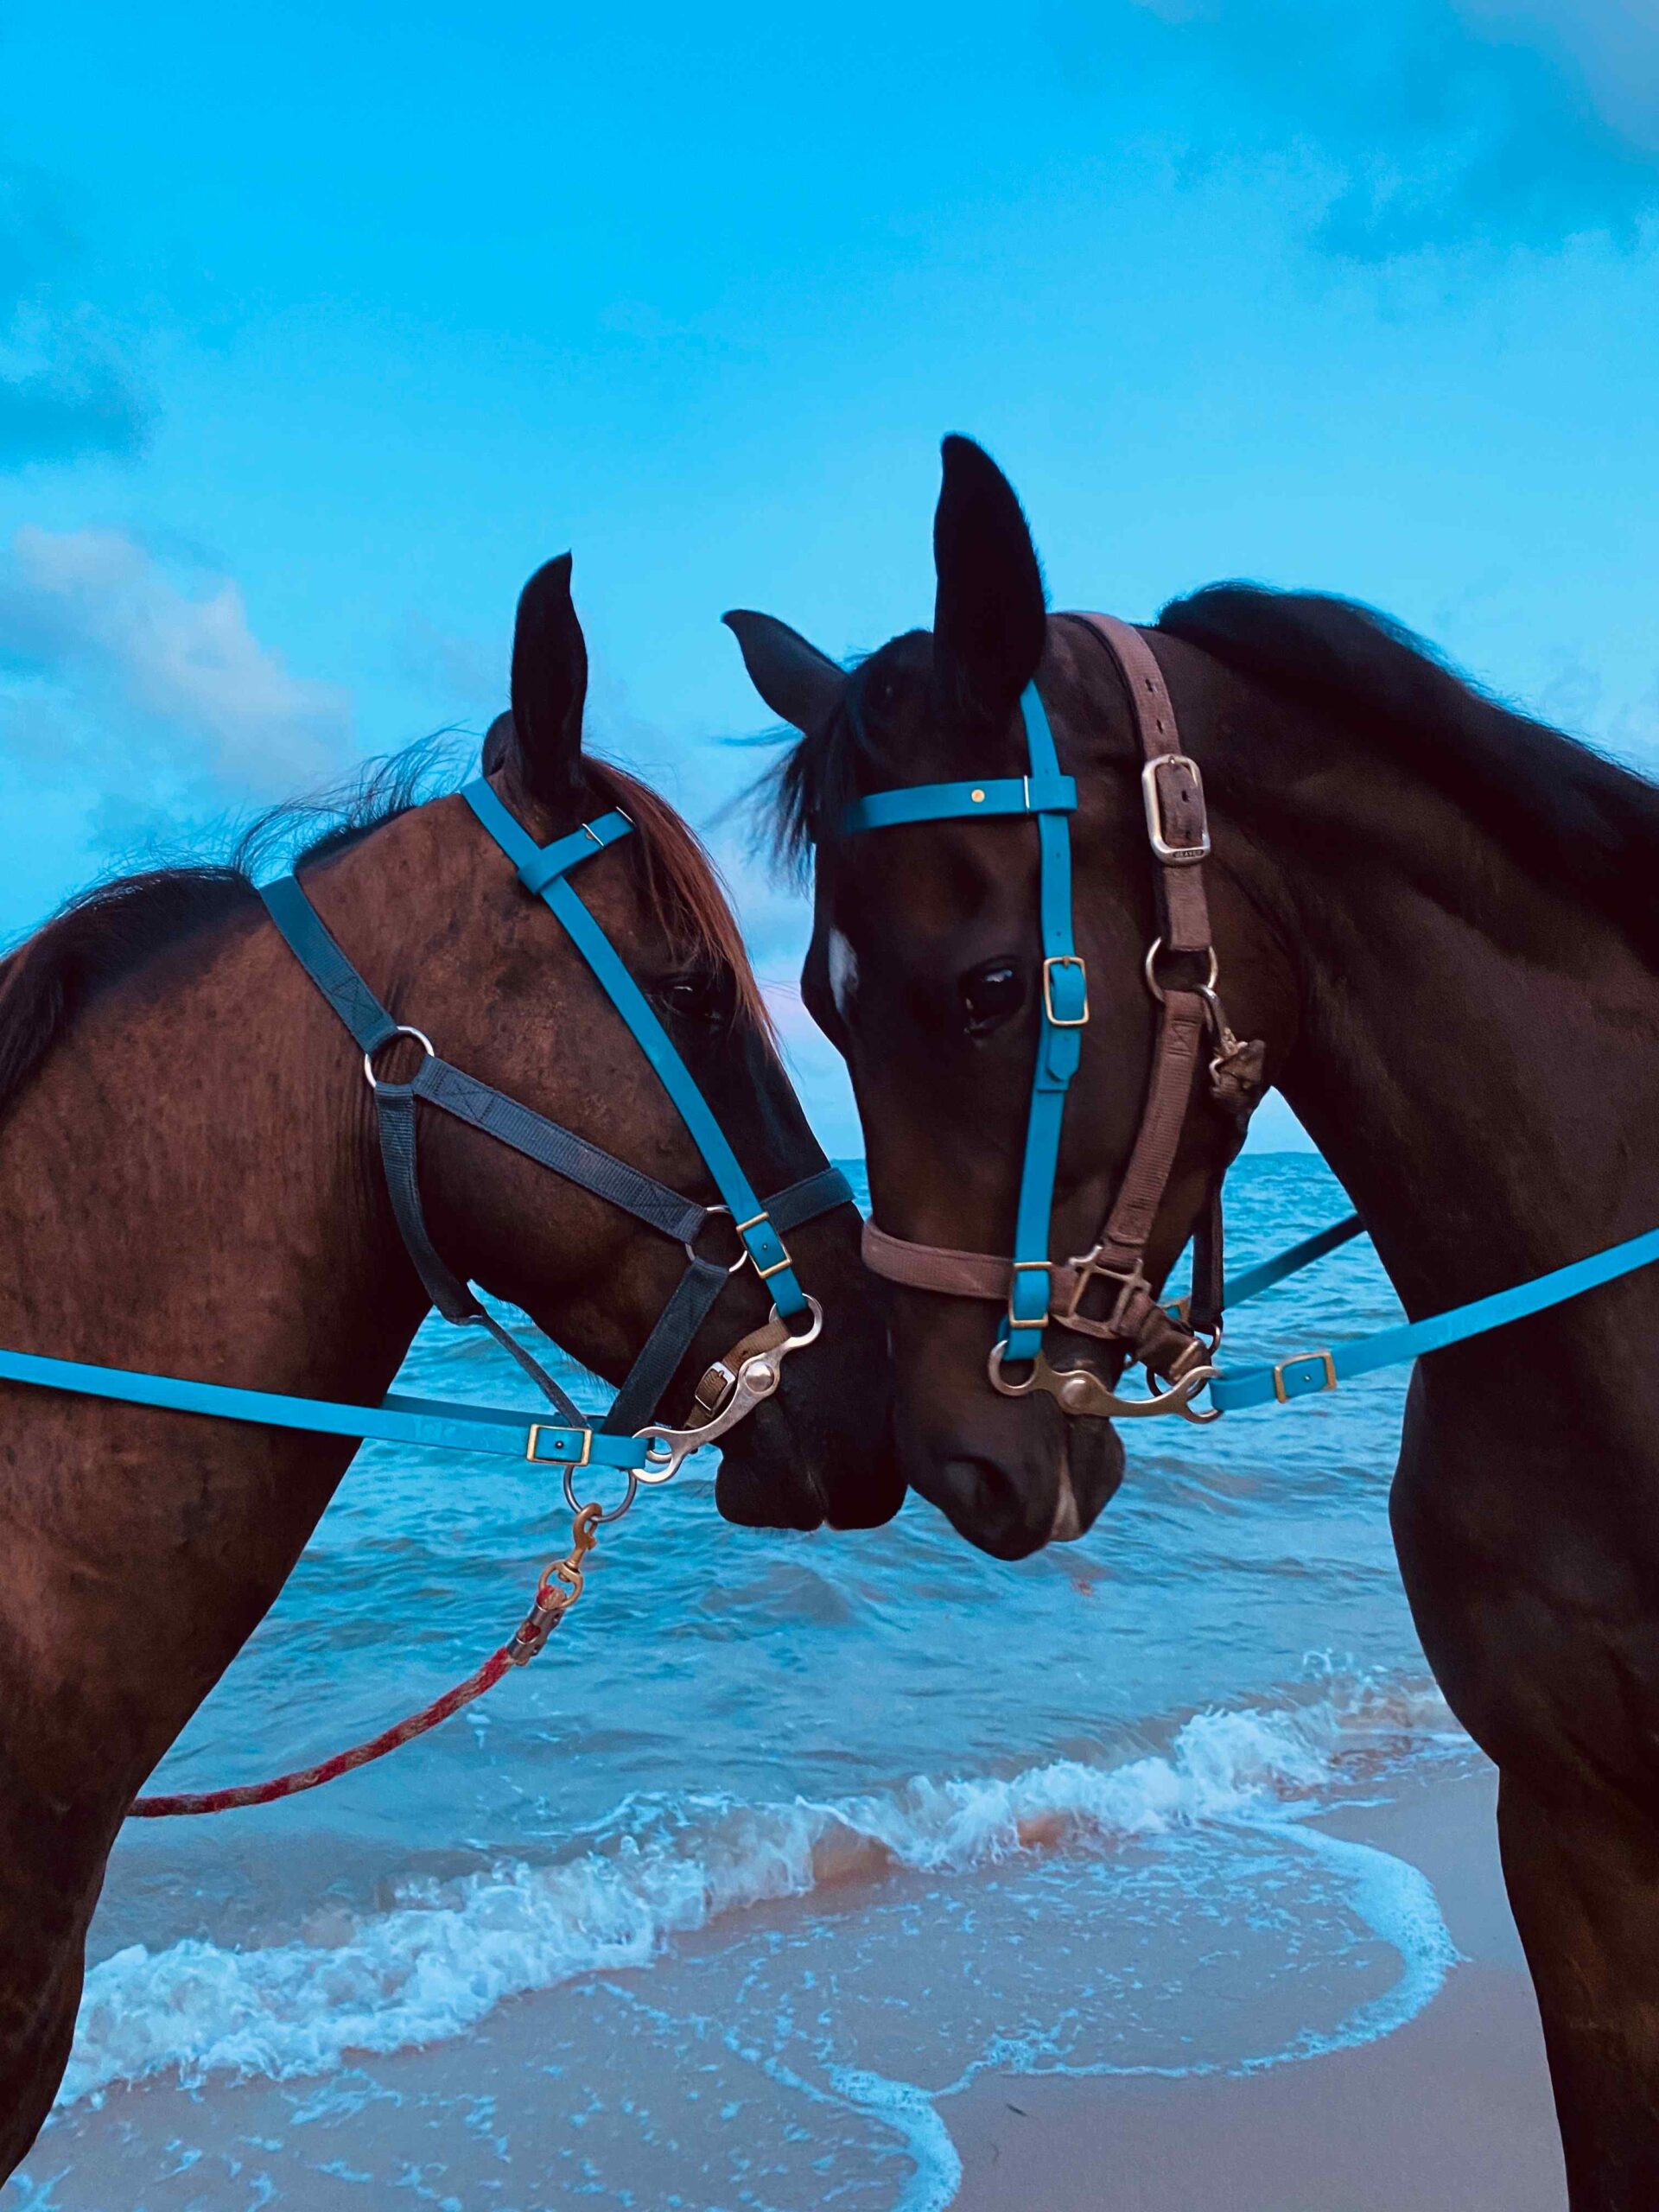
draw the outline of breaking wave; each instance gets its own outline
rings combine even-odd
[[[1110,1764],[1058,1758],[1001,1776],[915,1779],[892,1790],[834,1800],[752,1805],[710,1796],[656,1808],[626,1808],[613,1834],[577,1858],[540,1866],[516,1857],[446,1881],[407,1881],[391,1907],[345,1923],[339,1939],[235,1948],[191,1938],[156,1951],[132,1944],[90,1971],[60,2107],[100,2097],[111,2086],[168,2074],[189,2086],[213,2075],[284,2079],[328,2072],[352,2054],[381,2054],[461,2035],[501,2002],[593,1973],[648,1966],[671,1940],[749,1907],[916,1871],[940,1878],[1039,1853],[1096,1853],[1179,1832],[1285,1823],[1460,1739],[1436,1692],[1332,1679],[1318,1697],[1280,1707],[1203,1710],[1176,1729],[1164,1748]]]

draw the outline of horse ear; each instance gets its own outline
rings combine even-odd
[[[721,618],[736,636],[749,676],[765,703],[785,721],[806,734],[822,728],[839,705],[847,680],[845,671],[798,633],[775,618],[755,612],[734,609]]]
[[[571,556],[567,552],[545,564],[528,581],[518,603],[512,652],[511,683],[512,721],[525,786],[533,796],[555,804],[580,786],[579,762],[588,671],[585,642],[570,594]]]
[[[1046,600],[1040,569],[1019,499],[1001,472],[978,444],[955,435],[943,441],[943,480],[933,526],[937,588],[934,627],[936,664],[950,705],[999,721],[1007,715],[1034,676],[1044,650]]]
[[[489,727],[484,737],[481,757],[481,770],[485,776],[492,775],[505,766],[513,753],[515,741],[515,732],[512,714],[508,712],[497,715]]]

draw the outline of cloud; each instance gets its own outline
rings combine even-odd
[[[155,411],[120,335],[70,282],[71,271],[85,256],[41,181],[19,168],[0,165],[0,470],[99,454],[127,458],[143,449]]]
[[[1622,0],[1389,0],[1372,7],[1332,7],[1327,0],[1133,0],[1141,35],[1130,41],[1179,110],[1193,159],[1296,166],[1313,182],[1319,242],[1344,259],[1376,263],[1428,250],[1485,245],[1548,247],[1592,232],[1630,245],[1659,206],[1659,13]]]
[[[0,560],[0,748],[25,776],[48,773],[49,763],[97,790],[94,835],[104,846],[129,842],[160,813],[168,820],[272,798],[336,774],[350,753],[350,696],[341,687],[296,677],[251,631],[242,594],[228,578],[162,560],[124,533],[105,529],[57,533],[26,525]]]
[[[1454,0],[1459,13],[1493,37],[1535,45],[1558,58],[1564,71],[1578,78],[1596,111],[1613,131],[1651,154],[1659,155],[1659,10],[1640,0]]]

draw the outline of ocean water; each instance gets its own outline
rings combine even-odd
[[[397,2202],[528,2209],[565,2193],[601,2206],[944,2208],[957,2186],[949,2100],[982,2069],[1174,2073],[1260,2069],[1389,2032],[1431,1998],[1454,1956],[1431,1890],[1414,1868],[1324,1832],[1312,1816],[1473,1761],[1425,1670],[1393,1566],[1385,1505],[1405,1384],[1397,1376],[1216,1426],[1135,1425],[1125,1488],[1087,1538],[1013,1567],[973,1553],[919,1500],[884,1531],[808,1537],[729,1529],[697,1462],[606,1536],[581,1608],[544,1656],[442,1731],[320,1792],[263,1810],[128,1829],[92,1932],[86,1999],[60,2104],[3,2212]],[[545,1475],[372,1445],[360,1456],[279,1604],[162,1769],[162,1786],[201,1789],[305,1762],[381,1726],[469,1670],[519,1618],[540,1563],[565,1547],[569,1519]],[[1374,1255],[1361,1241],[1240,1313],[1229,1331],[1235,1360],[1344,1339],[1398,1317]],[[1317,1159],[1274,1154],[1242,1161],[1229,1186],[1232,1262],[1248,1265],[1345,1211]],[[468,1336],[429,1327],[413,1348],[404,1382],[422,1392],[517,1402],[510,1371]]]

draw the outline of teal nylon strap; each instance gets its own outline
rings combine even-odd
[[[1060,772],[1052,731],[1035,684],[1027,686],[1020,700],[1030,772],[1027,777],[901,788],[870,795],[849,804],[841,816],[842,834],[946,819],[1034,815],[1039,836],[1039,934],[1042,951],[1040,1025],[1017,1211],[1005,1355],[1013,1361],[1030,1360],[1040,1351],[1050,1297],[1049,1239],[1054,1185],[1067,1089],[1080,1062],[1080,1030],[1088,1019],[1086,971],[1073,942],[1069,816],[1077,807],[1076,780]]]
[[[1014,1362],[1034,1358],[1041,1348],[1050,1297],[1049,1246],[1055,1181],[1067,1090],[1080,1062],[1080,1030],[1087,1017],[1086,974],[1073,938],[1069,823],[1065,811],[1035,809],[1039,847],[1039,907],[1042,957],[1041,1020],[1016,1217],[1006,1357]],[[1037,689],[1032,684],[1021,697],[1033,793],[1062,784],[1052,729]]]
[[[1321,1350],[1267,1366],[1217,1377],[1209,1386],[1211,1402],[1217,1410],[1229,1411],[1317,1394],[1335,1388],[1336,1384],[1465,1340],[1551,1308],[1597,1287],[1618,1279],[1659,1261],[1659,1230],[1655,1230],[1521,1285],[1413,1324],[1403,1325],[1332,1351]]]
[[[512,861],[521,878],[560,920],[640,1046],[697,1145],[756,1268],[783,1319],[806,1312],[806,1302],[780,1235],[762,1206],[715,1118],[649,1002],[566,876],[569,869],[629,832],[627,817],[613,812],[547,847],[537,845],[483,779],[465,785],[461,793],[483,827]]]
[[[1067,812],[1076,810],[1078,798],[1074,779],[1053,771],[1039,774],[1033,759],[1033,772],[1029,777],[907,787],[882,791],[849,804],[843,810],[841,826],[843,834],[953,817],[1022,816],[1033,812]]]
[[[529,1414],[502,1408],[444,1404],[393,1394],[375,1408],[88,1364],[6,1350],[0,1351],[0,1380],[219,1419],[309,1433],[489,1454],[537,1464],[595,1465],[636,1471],[649,1464],[643,1440],[534,1420]]]

